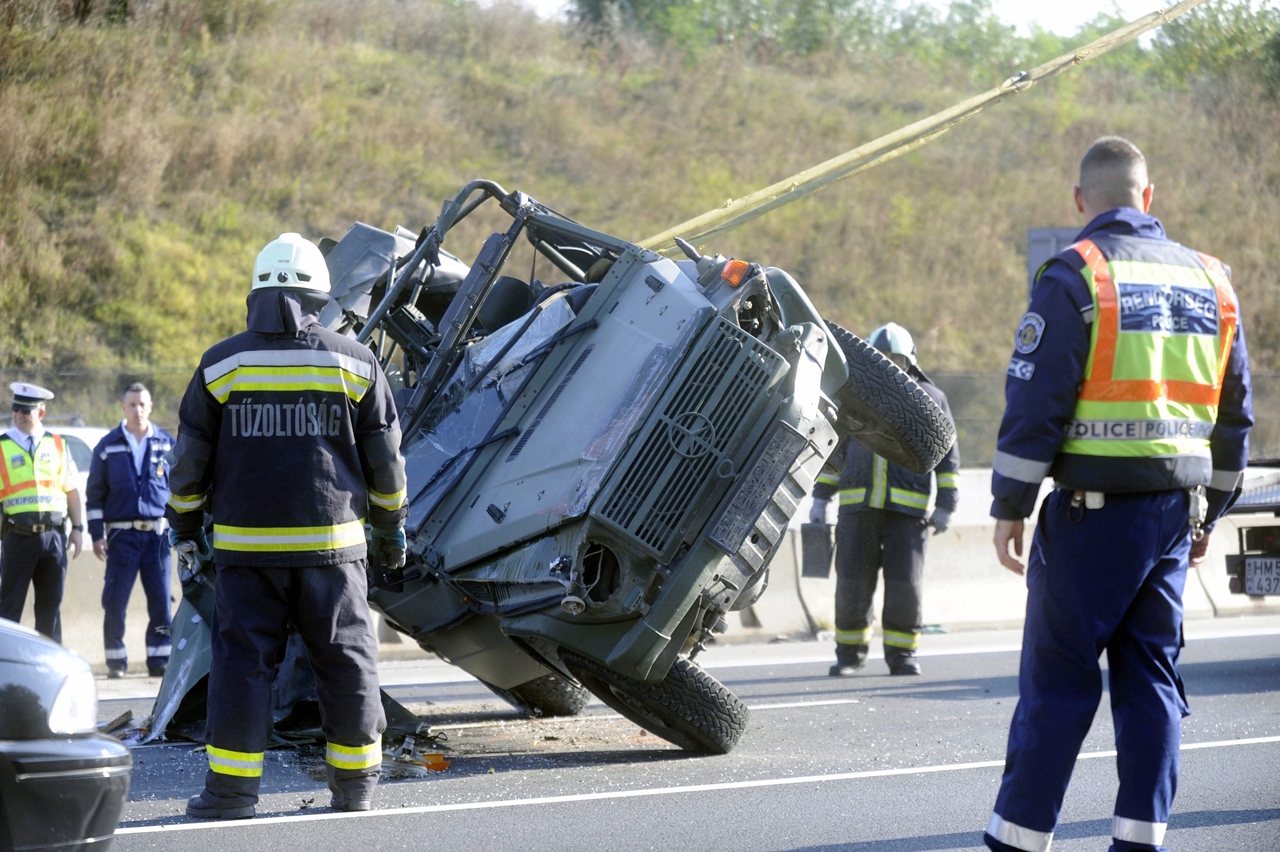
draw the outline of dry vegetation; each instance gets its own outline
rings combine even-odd
[[[122,4],[99,1],[81,26],[74,15],[80,1],[0,0],[0,315],[8,332],[0,342],[0,363],[9,367],[190,369],[205,346],[240,327],[249,270],[258,247],[284,229],[337,238],[353,220],[416,229],[434,217],[444,196],[479,175],[519,189],[594,227],[637,239],[932,112],[993,83],[903,55],[872,63],[830,53],[765,62],[723,44],[692,53],[652,47],[637,38],[589,43],[579,31],[503,4],[487,10],[442,0],[228,0],[135,2],[128,22],[107,20]],[[1280,112],[1255,77],[1227,74],[1178,84],[1114,63],[1084,67],[960,127],[924,149],[751,224],[710,248],[791,269],[830,317],[863,332],[895,318],[916,332],[924,365],[946,371],[1001,371],[1025,297],[1026,228],[1077,224],[1069,190],[1079,155],[1099,134],[1120,133],[1136,141],[1150,157],[1159,213],[1173,236],[1230,262],[1242,299],[1256,371],[1280,370]],[[452,249],[464,257],[479,244],[478,223]]]

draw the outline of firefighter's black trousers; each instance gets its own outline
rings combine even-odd
[[[315,674],[323,731],[327,741],[326,760],[330,788],[339,802],[369,799],[377,782],[381,764],[380,736],[385,726],[377,676],[377,645],[366,597],[366,569],[363,561],[324,567],[257,568],[220,565],[217,572],[206,737],[209,764],[205,796],[224,808],[257,803],[264,754],[272,732],[272,683],[285,651],[290,622],[304,641]]]
[[[868,651],[873,613],[873,599],[879,572],[883,567],[885,588],[882,617],[885,657],[889,663],[915,654],[922,625],[922,580],[927,529],[926,520],[894,511],[872,509],[840,513],[837,526],[835,563],[837,571],[835,607],[837,659],[840,664],[854,664],[865,660]]]

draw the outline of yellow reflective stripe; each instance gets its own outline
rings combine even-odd
[[[839,505],[855,505],[864,502],[866,495],[866,488],[853,489],[843,490],[839,492]]]
[[[365,544],[364,519],[329,526],[293,527],[243,527],[214,524],[213,548],[222,550],[256,552],[277,552],[335,550]]]
[[[915,508],[926,509],[930,495],[896,488],[890,488],[890,501],[894,503]]]
[[[959,475],[956,473],[940,473],[936,475],[937,477],[937,488],[958,488],[959,482]]]
[[[166,503],[177,512],[184,513],[194,511],[203,507],[207,499],[207,492],[191,496],[172,494]]]
[[[919,634],[887,630],[885,629],[883,638],[884,644],[888,646],[911,650],[918,649],[919,638]]]
[[[838,474],[833,474],[823,473],[818,476],[816,482],[819,484],[838,486],[840,477]]]
[[[871,508],[884,509],[887,486],[887,460],[877,455],[874,459],[873,470],[873,485],[870,502]]]
[[[370,386],[371,381],[345,369],[338,367],[305,366],[299,367],[267,367],[241,366],[205,386],[218,402],[225,404],[232,392],[299,392],[306,391],[329,392],[335,391],[344,393],[354,401],[358,402]]]
[[[264,752],[249,753],[223,749],[208,745],[206,749],[209,768],[215,773],[242,777],[261,777],[263,773]]]
[[[326,763],[338,769],[360,770],[372,768],[381,765],[382,759],[381,737],[371,744],[360,746],[343,746],[331,742],[327,743],[326,756]]]
[[[369,489],[368,494],[369,502],[373,505],[389,511],[393,511],[402,507],[407,497],[407,490],[403,489],[392,494],[385,494]]]
[[[299,349],[278,350],[248,350],[236,353],[206,368],[202,373],[207,386],[240,367],[305,367],[340,368],[371,382],[374,376],[374,365],[357,357],[327,350]]]
[[[860,630],[854,631],[837,630],[835,639],[838,644],[852,645],[863,645],[868,644],[871,632],[871,627]]]

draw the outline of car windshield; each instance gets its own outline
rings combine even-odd
[[[432,512],[464,472],[531,373],[540,365],[539,347],[572,321],[575,315],[567,298],[559,297],[469,347],[456,370],[428,411],[423,438],[405,449],[406,473],[410,482],[426,483],[416,494],[410,493],[411,510],[406,529],[416,531],[424,519]]]

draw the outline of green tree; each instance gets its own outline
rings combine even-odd
[[[1269,1],[1258,4],[1228,0],[1209,1],[1158,30],[1155,43],[1160,55],[1160,72],[1181,82],[1210,77],[1224,77],[1241,69],[1275,80],[1280,69],[1280,12]]]

